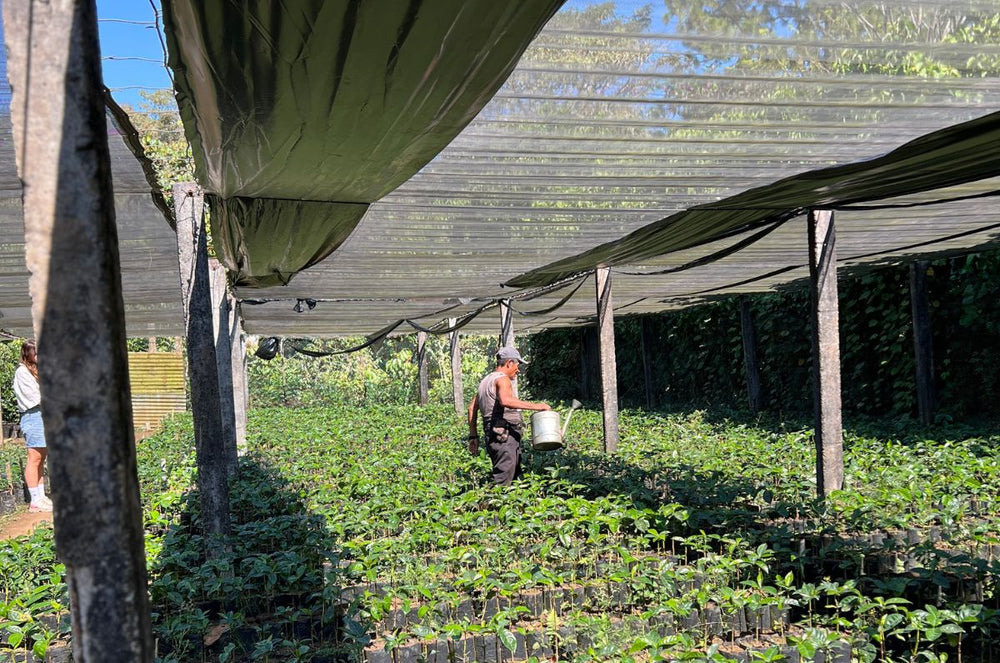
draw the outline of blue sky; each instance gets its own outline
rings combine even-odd
[[[138,87],[157,88],[170,88],[171,83],[163,63],[163,49],[153,26],[155,18],[154,7],[159,10],[159,0],[115,0],[97,0],[97,6],[105,85],[112,89],[113,95],[119,103],[135,105],[140,101]]]

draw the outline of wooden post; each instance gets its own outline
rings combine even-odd
[[[618,416],[618,400],[615,350],[613,305],[612,301],[610,268],[598,267],[596,271],[596,286],[600,368],[602,388],[603,411],[604,449],[607,454],[616,453],[619,439]]]
[[[200,187],[193,183],[178,183],[173,186],[182,295],[186,321],[188,366],[196,447],[197,483],[201,504],[201,515],[208,553],[213,556],[222,551],[222,538],[230,532],[228,484],[229,468],[228,450],[224,442],[221,412],[218,364],[214,336],[205,222],[203,211],[203,194]]]
[[[513,312],[510,306],[510,300],[500,300],[500,314],[501,328],[499,342],[499,347],[515,347],[515,338],[513,320]],[[511,381],[514,395],[518,397],[518,387],[516,375]]]
[[[500,310],[501,328],[499,342],[499,347],[514,347],[515,339],[513,320],[513,313],[511,309],[509,300],[502,300],[500,303]]]
[[[934,389],[933,344],[926,280],[929,262],[921,260],[910,264],[910,291],[916,367],[916,382],[919,420],[928,426],[933,423],[935,394]]]
[[[147,341],[148,345],[147,352],[152,353],[157,352],[157,345],[156,341],[157,341],[156,337],[148,337]]]
[[[418,401],[419,405],[423,406],[427,405],[429,397],[428,373],[426,351],[427,333],[422,331],[418,331],[417,336],[417,352],[418,374],[419,392]]]
[[[242,320],[239,308],[236,300],[232,293],[227,293],[230,311],[230,336],[231,358],[236,440],[237,452],[239,453],[246,448],[246,435],[247,409],[249,398],[248,390],[246,340],[242,330]]]
[[[740,313],[743,350],[744,354],[748,399],[748,404],[751,412],[756,413],[762,409],[761,379],[757,357],[757,347],[755,324],[749,301],[746,297],[740,297]]]
[[[464,404],[462,373],[460,339],[460,334],[458,330],[455,330],[450,333],[450,349],[451,367],[453,387],[453,400],[456,411],[459,415],[463,415],[466,411]],[[448,323],[448,327],[453,327],[457,322],[457,318],[449,318]]]
[[[640,340],[645,391],[647,408],[651,409],[656,406],[656,396],[653,381],[653,361],[652,356],[653,340],[650,320],[648,316],[642,316],[640,326]]]
[[[222,437],[227,470],[230,476],[237,476],[238,466],[233,355],[231,329],[234,312],[231,308],[225,267],[212,257],[208,260],[211,301],[212,325],[214,337]]]
[[[808,216],[811,300],[813,319],[812,338],[814,371],[815,421],[815,440],[817,455],[817,495],[822,498],[843,487],[843,449],[842,440],[838,297],[836,266],[835,231],[833,212],[826,210],[811,210]]]
[[[93,0],[24,0],[2,3],[9,76],[14,95],[11,105],[13,136],[23,193],[26,258],[35,334],[38,341],[39,372],[54,510],[54,539],[58,559],[65,565],[72,622],[73,659],[82,662],[113,661],[152,661],[154,654],[147,589],[142,518],[138,486],[119,255],[95,5]]]

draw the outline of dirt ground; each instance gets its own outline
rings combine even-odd
[[[33,531],[35,527],[44,522],[52,522],[52,513],[31,513],[26,510],[0,519],[0,540],[3,540],[29,534]]]
[[[15,513],[0,517],[0,540],[12,538],[29,534],[35,527],[44,522],[52,522],[52,513],[29,513],[25,504],[23,509]],[[24,447],[24,439],[16,438],[6,438],[2,443]]]

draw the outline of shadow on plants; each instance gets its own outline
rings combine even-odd
[[[154,630],[162,662],[200,660],[206,657],[223,661],[266,660],[307,660],[319,663],[352,660],[345,630],[344,605],[341,596],[341,570],[336,542],[330,537],[322,517],[311,514],[297,491],[273,468],[245,458],[241,460],[239,477],[230,481],[232,530],[227,553],[218,558],[205,558],[197,492],[192,490],[182,496],[180,523],[167,526],[160,553],[150,567]]]

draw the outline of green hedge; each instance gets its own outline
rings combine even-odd
[[[1000,397],[1000,314],[995,285],[1000,277],[1000,251],[930,262],[927,279],[931,308],[938,410],[944,416],[990,415]],[[909,288],[909,266],[892,266],[839,278],[843,404],[847,411],[870,414],[914,415],[916,406],[915,373]],[[737,297],[674,312],[645,316],[652,333],[653,384],[658,403],[746,405],[746,391]],[[766,407],[774,411],[808,412],[812,407],[812,366],[810,342],[809,293],[803,283],[781,291],[748,297],[757,328],[759,362]],[[544,331],[532,337],[530,350],[535,360],[526,373],[536,390],[551,398],[580,398],[594,402],[599,397],[593,327]],[[639,316],[617,319],[615,333],[620,398],[624,406],[645,406]],[[582,355],[594,358],[585,369]]]

